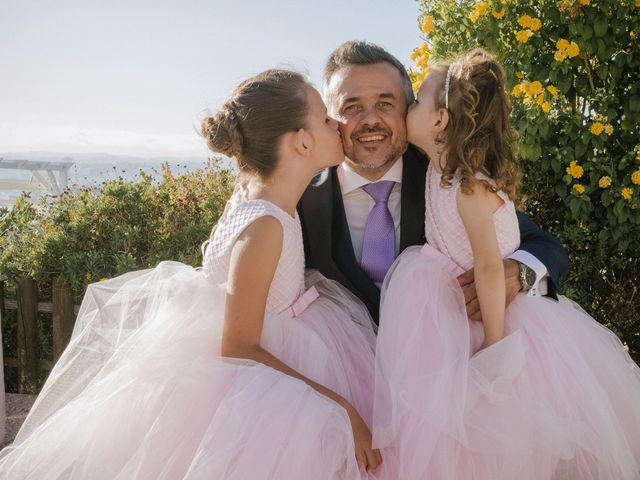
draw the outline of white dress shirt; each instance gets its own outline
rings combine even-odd
[[[372,182],[353,171],[344,161],[337,169],[337,174],[341,190],[346,217],[356,260],[360,263],[361,259],[366,223],[369,214],[375,204],[373,198],[361,188]],[[400,237],[401,196],[403,165],[403,160],[401,156],[390,169],[379,181],[393,181],[395,184],[389,197],[388,206],[394,223],[396,238],[396,257],[399,253]],[[533,288],[527,294],[534,296],[546,295],[548,290],[547,281],[548,274],[546,266],[530,253],[522,250],[518,250],[507,257],[524,264],[536,272],[536,280]]]

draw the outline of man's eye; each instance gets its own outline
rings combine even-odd
[[[349,105],[343,109],[344,113],[354,113],[360,110],[360,106],[356,104],[353,104]]]
[[[379,102],[378,105],[379,108],[384,109],[389,109],[393,107],[393,106],[394,105],[389,102]]]

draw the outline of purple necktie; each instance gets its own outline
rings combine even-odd
[[[361,266],[378,288],[380,288],[387,272],[395,259],[395,247],[396,239],[394,222],[387,203],[395,182],[391,181],[381,181],[374,183],[370,183],[362,188],[374,199],[375,204],[368,216],[365,229],[361,261]]]

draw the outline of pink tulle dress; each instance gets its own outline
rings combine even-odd
[[[230,479],[359,479],[367,476],[356,464],[351,426],[345,410],[301,381],[251,360],[224,358],[219,355],[225,303],[225,288],[232,246],[242,231],[255,220],[268,214],[279,220],[283,228],[283,249],[268,297],[261,345],[294,369],[346,397],[370,426],[372,415],[375,334],[366,308],[341,286],[316,273],[304,274],[304,254],[299,218],[291,216],[266,200],[232,201],[206,248],[202,270],[175,262],[163,262],[155,268],[131,273],[89,286],[81,307],[70,344],[56,365],[14,443],[0,454],[0,479],[165,480]]]
[[[440,188],[441,175],[429,166],[426,193],[426,233],[429,244],[408,249],[394,263],[383,284],[380,324],[376,355],[376,393],[374,405],[374,447],[381,448],[384,462],[376,478],[411,480],[540,480],[552,479],[609,480],[640,478],[640,372],[617,337],[566,298],[530,297],[520,293],[506,310],[506,337],[478,353],[483,337],[482,324],[467,320],[463,295],[455,277],[473,266],[472,251],[455,203],[460,179],[454,176],[452,188]],[[506,256],[518,248],[520,235],[514,205],[502,191],[503,204],[493,216],[501,253]]]

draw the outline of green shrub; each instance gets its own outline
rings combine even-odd
[[[220,166],[220,162],[212,162],[209,166],[177,177],[164,164],[162,180],[158,186],[148,175],[143,174],[140,181],[113,180],[105,183],[102,189],[84,189],[77,193],[67,193],[53,203],[34,206],[23,198],[17,201],[12,210],[4,209],[0,214],[0,277],[9,291],[23,275],[29,275],[36,280],[41,295],[46,298],[51,290],[51,281],[60,274],[70,282],[75,299],[79,302],[88,283],[116,276],[131,270],[151,267],[163,260],[174,260],[197,266],[201,263],[200,244],[208,238],[212,227],[217,221],[233,188],[236,173]]]

